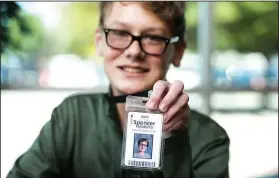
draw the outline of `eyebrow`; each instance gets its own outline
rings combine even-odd
[[[117,21],[115,21],[110,25],[118,25],[129,28],[131,27],[131,25],[127,23],[116,20]]]
[[[160,27],[148,27],[150,28],[146,28],[141,32],[144,33],[155,32],[159,32],[163,34],[167,34],[166,30],[164,28]],[[131,25],[127,23],[116,20],[117,21],[115,21],[110,25],[117,25],[131,29]]]
[[[151,28],[147,28],[143,30],[143,34],[144,33],[152,32],[150,33],[154,32],[159,32],[163,34],[167,34],[166,30],[162,28],[158,27],[149,27]]]

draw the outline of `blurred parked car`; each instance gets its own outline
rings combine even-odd
[[[1,85],[3,85],[7,83],[8,81],[8,68],[6,66],[2,66],[1,64]]]
[[[198,57],[198,54],[194,53],[186,52],[183,57],[180,67],[177,68],[172,65],[171,65],[166,77],[169,82],[174,82],[175,80],[179,80],[183,82],[184,84],[184,89],[187,90],[199,88],[201,85],[201,76],[200,67],[201,61]]]
[[[73,55],[57,55],[52,57],[46,67],[41,70],[39,79],[39,83],[41,87],[53,88],[74,89],[90,88],[95,87],[100,85],[100,79],[96,70],[96,67],[93,62],[89,63],[82,60],[79,56]]]
[[[22,86],[23,84],[22,76],[23,66],[22,62],[19,57],[18,57],[10,51],[7,51],[3,54],[1,54],[1,86],[3,86],[6,88],[12,86]]]
[[[17,88],[36,87],[37,85],[37,74],[38,76],[36,62],[35,58],[29,57],[26,59],[24,59],[17,55],[11,51],[8,50],[4,52],[6,53],[1,54],[1,84],[2,88]]]
[[[213,76],[213,83],[214,87],[219,88],[226,88],[230,87],[240,89],[253,89],[260,90],[265,88],[266,84],[265,73],[268,67],[267,59],[262,54],[258,53],[239,54],[239,53],[232,51],[222,53],[218,53],[214,55],[212,66],[213,66],[212,70]]]
[[[268,69],[267,74],[268,87],[269,87],[273,89],[278,89],[278,54],[277,54],[275,55],[274,55],[270,58],[269,65]]]

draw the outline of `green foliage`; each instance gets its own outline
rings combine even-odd
[[[6,2],[1,5],[1,13],[4,17],[1,22],[1,26],[3,30],[3,35],[4,41],[1,40],[1,54],[7,48],[15,53],[17,53],[20,57],[28,59],[30,55],[34,55],[39,53],[42,47],[42,43],[44,40],[44,30],[41,21],[38,17],[28,14],[22,11],[16,3],[12,2]]]
[[[3,33],[3,40],[1,40],[1,51],[3,46],[8,47],[12,50],[29,54],[39,53],[42,55],[51,55],[59,53],[73,53],[81,56],[85,58],[95,53],[95,32],[98,26],[99,20],[99,2],[73,2],[61,5],[59,9],[61,15],[59,24],[55,30],[45,30],[40,20],[36,17],[22,12],[18,14],[18,6],[13,2],[9,2],[6,9],[1,7],[1,26],[3,29],[1,32],[1,38]],[[234,49],[243,52],[252,52],[250,51],[263,52],[266,56],[277,52],[278,44],[278,7],[277,2],[215,2],[214,13],[214,31],[216,48],[220,50]],[[197,46],[197,39],[198,2],[187,2],[186,16],[188,48],[195,51]]]
[[[65,46],[65,52],[70,53],[75,53],[81,55],[79,56],[87,57],[91,54],[95,53],[95,46],[94,42],[95,38],[95,32],[97,28],[98,24],[99,16],[99,8],[98,3],[94,2],[85,2],[81,3],[77,2],[72,3],[68,4],[62,8],[62,13],[61,11],[62,17],[60,23],[60,28],[58,33],[63,35],[61,37],[61,41],[60,45]]]
[[[10,37],[9,33],[8,24],[10,19],[19,19],[18,13],[20,9],[18,5],[14,2],[0,2],[1,18],[1,54],[7,46],[10,41]],[[20,23],[21,30],[23,31],[26,30],[22,27],[25,27],[21,24]]]
[[[26,24],[29,27],[30,33],[25,33],[21,31],[19,25],[19,21],[18,19],[14,19],[9,22],[9,32],[11,37],[10,42],[8,47],[16,51],[23,51],[27,53],[32,54],[38,52],[42,47],[41,45],[44,39],[43,27],[39,18],[34,16],[23,13],[20,15],[22,19]]]
[[[237,50],[241,52],[261,52],[266,55],[271,55],[277,52],[278,48],[278,2],[215,2],[214,13],[214,26],[215,44],[217,49],[222,50],[233,49]],[[197,3],[190,2],[188,5],[188,9],[186,14],[188,29],[187,35],[188,39],[189,49],[196,50],[197,21],[198,17],[197,14],[198,10],[197,7]]]

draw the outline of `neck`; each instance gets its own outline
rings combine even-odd
[[[126,122],[126,117],[125,104],[126,96],[127,94],[122,93],[115,89],[114,87],[110,86],[110,90],[111,94],[113,97],[116,104],[116,108],[119,121],[120,121],[121,127],[123,129]],[[138,93],[132,94],[131,95],[139,96],[143,96],[147,97],[147,91],[143,91]]]

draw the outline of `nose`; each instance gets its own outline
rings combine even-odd
[[[127,51],[125,51],[127,55],[134,58],[138,58],[141,57],[142,52],[139,41],[135,41],[137,40],[133,41],[131,45],[130,45],[128,49],[125,50]]]

